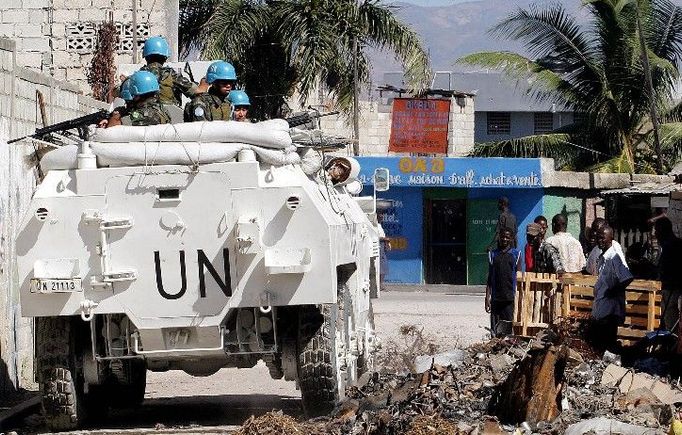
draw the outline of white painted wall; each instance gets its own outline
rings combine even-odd
[[[73,84],[58,81],[46,75],[18,66],[16,46],[14,41],[0,37],[0,394],[18,387],[27,388],[32,386],[33,366],[32,321],[22,318],[19,303],[17,278],[15,270],[15,238],[18,224],[27,207],[36,183],[36,174],[33,163],[33,148],[30,141],[23,141],[10,145],[6,144],[7,139],[32,133],[41,123],[36,94],[37,89],[44,95],[48,123],[56,123],[88,113],[107,105],[81,95],[79,87]]]

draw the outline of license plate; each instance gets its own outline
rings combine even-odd
[[[35,278],[31,280],[31,293],[69,293],[82,291],[81,280],[80,278],[64,279],[41,279]]]

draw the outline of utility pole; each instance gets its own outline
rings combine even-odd
[[[635,2],[636,14],[636,18],[639,36],[639,40],[641,48],[641,54],[644,70],[646,83],[650,97],[650,115],[653,128],[654,140],[654,149],[657,156],[656,163],[656,167],[659,174],[663,172],[663,167],[659,133],[659,124],[657,116],[655,96],[646,44],[642,29],[638,0]]]
[[[137,27],[137,0],[132,0],[132,45],[133,43],[132,52],[133,62],[134,64],[138,63],[138,50]]]
[[[353,155],[357,157],[360,153],[359,141],[360,137],[359,130],[359,98],[358,75],[358,45],[357,34],[353,38],[353,91],[354,95],[353,100],[353,130],[354,134],[353,149]]]

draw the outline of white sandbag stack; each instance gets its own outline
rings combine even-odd
[[[97,129],[91,138],[91,142],[114,143],[120,143],[123,147],[138,142],[190,142],[213,143],[244,143],[266,148],[283,149],[293,144],[289,133],[288,124],[284,119],[266,121],[259,123],[248,123],[232,121],[208,121],[174,124],[164,124],[149,126],[120,126],[104,129]]]

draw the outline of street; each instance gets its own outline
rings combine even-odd
[[[141,407],[130,410],[113,411],[109,417],[88,430],[73,433],[119,433],[123,430],[129,433],[142,433],[166,428],[175,433],[179,431],[191,433],[224,433],[240,425],[252,414],[259,415],[274,409],[280,409],[292,416],[301,416],[300,395],[293,382],[271,379],[264,364],[260,363],[253,369],[223,369],[209,377],[198,378],[176,371],[161,373],[148,372],[146,397]],[[482,295],[456,295],[415,292],[384,292],[379,300],[374,301],[376,327],[383,343],[393,340],[400,342],[400,326],[414,325],[423,329],[422,336],[430,338],[443,349],[458,346],[465,346],[485,338],[487,321]],[[37,430],[25,427],[19,430]],[[29,421],[37,421],[34,415]]]

